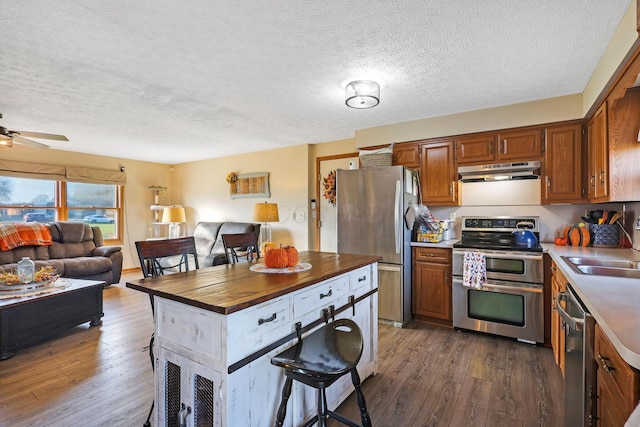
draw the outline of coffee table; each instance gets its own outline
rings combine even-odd
[[[90,322],[90,326],[101,325],[103,314],[103,290],[106,282],[80,279],[59,278],[55,285],[59,287],[46,293],[30,296],[0,299],[0,360],[5,360],[15,355],[16,351],[37,343],[45,341],[66,330],[83,323]]]

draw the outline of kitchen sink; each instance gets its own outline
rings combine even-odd
[[[635,261],[620,259],[606,259],[596,258],[574,257],[562,257],[566,261],[575,265],[594,266],[608,267],[619,268],[636,269],[640,268],[640,261]]]
[[[636,278],[640,279],[640,262],[636,261],[620,259],[606,259],[579,257],[566,257],[562,256],[563,260],[576,272],[581,274],[630,278]]]

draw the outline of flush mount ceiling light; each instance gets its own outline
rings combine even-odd
[[[377,82],[365,80],[359,80],[348,83],[345,90],[345,101],[346,105],[352,108],[363,109],[371,108],[379,104],[380,94],[380,88]]]

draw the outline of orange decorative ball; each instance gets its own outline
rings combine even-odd
[[[288,267],[293,267],[298,264],[299,258],[298,252],[296,248],[292,246],[287,246],[285,249],[288,256]]]
[[[286,248],[273,248],[265,252],[264,258],[264,263],[266,267],[271,268],[284,268],[288,266],[288,256]]]

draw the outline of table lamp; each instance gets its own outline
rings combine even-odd
[[[170,223],[169,228],[169,238],[171,239],[180,237],[180,229],[181,223],[186,222],[186,217],[184,207],[177,205],[164,207],[163,211],[162,223]]]
[[[260,235],[260,246],[266,242],[271,242],[271,227],[269,222],[279,222],[278,207],[276,203],[266,203],[256,203],[254,207],[254,221],[262,222],[262,225]]]

